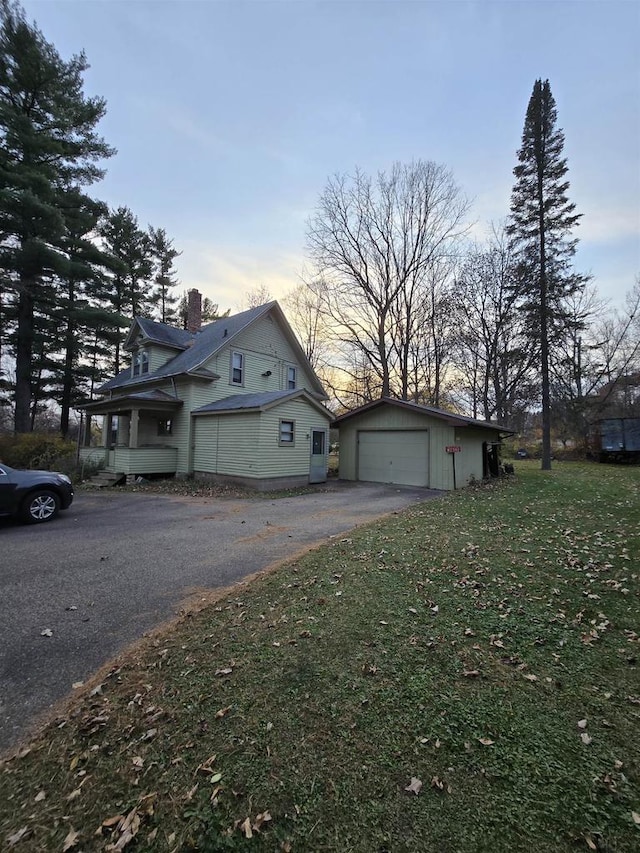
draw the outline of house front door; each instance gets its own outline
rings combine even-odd
[[[327,477],[327,455],[328,435],[326,429],[312,429],[311,434],[311,447],[310,466],[309,483],[321,483],[326,481]]]

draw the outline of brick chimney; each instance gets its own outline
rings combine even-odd
[[[187,330],[192,333],[196,333],[201,330],[202,322],[202,297],[200,293],[197,289],[190,289],[187,293]]]

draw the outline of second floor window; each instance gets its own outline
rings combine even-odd
[[[132,372],[134,376],[147,373],[149,372],[149,364],[148,353],[143,349],[134,351],[132,362],[133,368]]]
[[[242,353],[234,352],[232,353],[231,376],[231,383],[241,385],[243,384],[244,362],[244,358]]]
[[[296,388],[296,378],[297,380],[296,371],[296,367],[292,366],[287,366],[287,379],[286,388],[291,390]]]

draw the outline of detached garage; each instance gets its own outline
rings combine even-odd
[[[340,478],[448,490],[498,473],[498,448],[502,436],[513,434],[512,430],[499,425],[460,416],[436,408],[388,398],[382,398],[343,415],[334,421],[333,426],[339,429],[340,456],[339,461]]]

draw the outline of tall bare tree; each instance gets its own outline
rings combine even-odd
[[[532,370],[537,352],[528,342],[523,318],[517,307],[517,297],[514,286],[517,273],[517,265],[503,229],[494,226],[486,243],[472,246],[456,274],[456,301],[459,319],[459,332],[456,343],[456,363],[463,397],[470,401],[473,416],[508,423],[533,400],[537,383],[533,383]]]
[[[464,231],[464,220],[469,206],[445,166],[419,160],[410,164],[395,164],[389,173],[381,172],[373,179],[357,169],[353,176],[337,175],[329,180],[308,223],[307,244],[314,271],[309,285],[317,295],[343,362],[366,365],[375,382],[365,385],[373,396],[388,396],[394,392],[407,399],[409,393],[412,348],[437,265],[455,253],[458,239]]]

